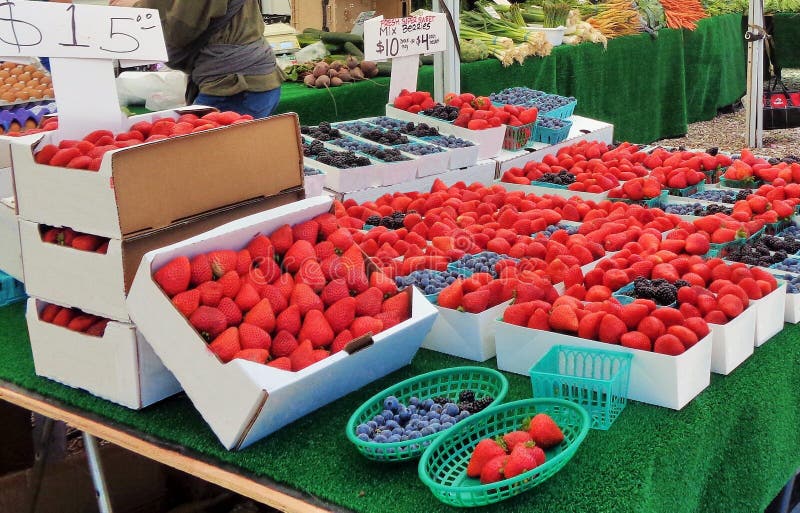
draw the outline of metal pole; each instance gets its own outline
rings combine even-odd
[[[55,421],[49,417],[45,417],[40,440],[39,449],[35,455],[35,462],[32,471],[32,475],[31,486],[29,490],[29,496],[28,513],[35,513],[42,484],[45,468],[48,458],[53,428]]]
[[[749,147],[758,148],[763,147],[763,69],[764,47],[764,32],[760,29],[764,26],[763,9],[763,0],[749,0],[748,33],[757,33],[760,37],[748,37],[748,74],[746,103],[746,118],[747,143]]]
[[[456,47],[456,41],[452,34],[448,30],[447,41],[447,51],[434,55],[434,99],[443,103],[444,95],[449,92],[460,93],[460,59]],[[444,0],[445,4],[452,14],[456,32],[458,34],[460,23],[460,4],[459,0]],[[433,1],[433,10],[437,12],[442,12],[438,5],[438,1]]]
[[[83,431],[84,445],[91,475],[94,486],[100,513],[112,513],[112,508],[106,484],[99,452],[97,441],[95,437]]]

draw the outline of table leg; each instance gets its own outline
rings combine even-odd
[[[781,496],[779,509],[779,513],[790,513],[791,504],[791,500],[795,481],[800,474],[797,474],[793,477],[792,477],[782,491]]]
[[[51,437],[55,421],[47,416],[44,420],[39,447],[35,455],[34,465],[32,471],[32,477],[29,492],[29,496],[28,513],[35,513],[38,503],[38,499],[42,484],[46,464],[51,443]]]
[[[106,484],[99,452],[97,441],[95,437],[83,431],[84,448],[85,449],[97,500],[100,513],[112,513],[112,508]]]

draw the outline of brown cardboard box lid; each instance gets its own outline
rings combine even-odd
[[[303,187],[303,156],[297,114],[290,113],[133,147],[112,154],[112,185],[115,189],[120,227],[124,238],[142,233],[165,228],[182,220],[245,202],[272,196]]]

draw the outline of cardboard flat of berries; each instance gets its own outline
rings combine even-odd
[[[499,502],[534,488],[554,475],[565,466],[575,454],[589,431],[591,422],[585,409],[572,402],[556,399],[528,399],[500,405],[470,417],[449,430],[430,445],[421,458],[418,468],[419,476],[423,482],[440,501],[451,506],[466,507],[482,506]],[[546,450],[546,461],[537,467],[510,478],[482,485],[479,479],[467,477],[466,470],[475,446],[481,439],[498,437],[520,428],[530,419],[539,413],[546,413],[554,420],[563,433],[565,439],[559,444]]]

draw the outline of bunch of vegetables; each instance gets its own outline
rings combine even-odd
[[[656,32],[667,25],[664,9],[658,0],[637,0],[638,8],[640,12],[640,18],[642,29],[654,36],[658,34]]]
[[[461,18],[460,37],[472,41],[481,41],[492,55],[498,59],[505,66],[509,66],[515,61],[521,63],[529,56],[548,56],[552,50],[552,46],[541,32],[533,31],[528,28],[523,14],[523,10],[516,6],[512,6],[502,11],[504,13],[499,19],[491,15],[487,7],[479,3],[474,10],[462,12]]]
[[[747,13],[749,6],[748,0],[704,0],[703,5],[710,16],[732,13]],[[800,12],[800,0],[764,0],[764,13],[796,13]]]
[[[306,86],[318,88],[325,87],[337,87],[349,82],[353,82],[362,80],[372,78],[378,74],[378,67],[373,61],[363,61],[359,62],[355,57],[349,56],[344,62],[336,60],[330,63],[323,61],[316,62],[310,71],[301,72],[303,81]]]
[[[621,36],[638,34],[641,30],[639,12],[630,0],[612,0],[602,4],[603,8],[587,20],[590,24],[608,38],[620,37]]]
[[[570,10],[570,6],[569,2],[548,0],[543,3],[544,18],[542,23],[545,28],[555,28],[563,26],[566,26],[567,21]]]
[[[563,40],[563,44],[576,45],[584,42],[599,43],[606,47],[608,41],[605,35],[587,22],[582,20],[579,10],[571,10],[567,20],[565,34]]]
[[[696,29],[696,22],[708,16],[699,0],[660,0],[663,7],[668,28],[683,28],[691,30]]]

